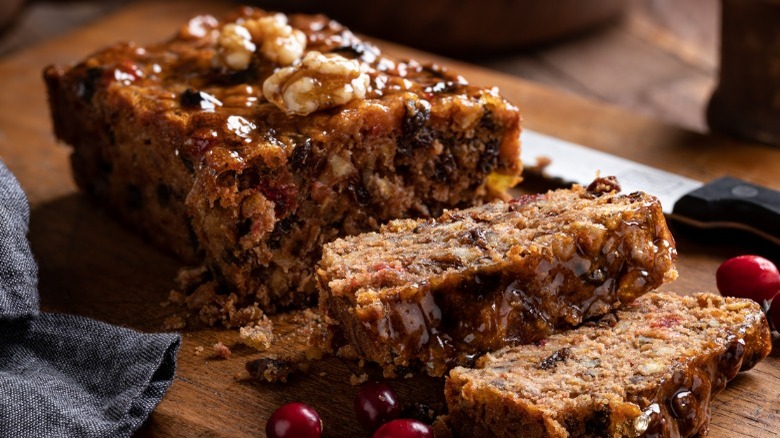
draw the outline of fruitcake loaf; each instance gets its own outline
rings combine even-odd
[[[244,304],[255,302],[266,311],[309,303],[317,296],[313,269],[324,243],[339,236],[377,229],[379,224],[393,218],[437,216],[446,208],[468,206],[499,197],[519,176],[520,112],[493,89],[472,86],[461,76],[439,65],[394,59],[324,16],[274,14],[245,6],[223,20],[201,15],[187,22],[169,42],[146,46],[123,42],[99,51],[74,66],[49,66],[44,72],[56,136],[73,147],[72,166],[77,184],[155,242],[191,263],[205,262],[210,277],[218,281],[211,298],[221,294]]]
[[[644,193],[620,194],[613,178],[601,178],[586,188],[581,186],[460,210],[449,210],[436,219],[392,221],[375,232],[339,239],[325,246],[318,271],[321,290],[320,305],[338,324],[339,329],[358,354],[383,366],[386,375],[403,374],[410,368],[421,368],[430,375],[439,376],[455,365],[469,365],[478,354],[511,344],[532,342],[549,336],[553,331],[574,327],[588,319],[601,316],[676,277],[674,240],[668,229],[658,199]]]
[[[450,421],[456,436],[539,437],[688,437],[707,432],[710,413],[710,400],[741,370],[748,370],[769,354],[771,347],[770,331],[760,307],[753,301],[706,294],[685,297],[671,293],[653,292],[596,322],[571,331],[553,335],[530,345],[508,347],[481,357],[473,369],[458,367],[450,372],[445,388]]]

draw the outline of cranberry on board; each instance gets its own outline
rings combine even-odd
[[[770,261],[762,257],[754,255],[742,255],[723,262],[716,271],[716,280],[717,286],[722,295],[736,297],[752,299],[762,305],[780,291],[780,273],[775,265]]]
[[[434,436],[431,428],[427,425],[416,420],[404,419],[397,419],[384,424],[373,434],[373,438],[433,438]]]
[[[397,396],[390,386],[384,383],[373,381],[375,382],[369,382],[361,386],[354,400],[354,408],[357,419],[361,425],[369,431],[373,431],[383,424],[399,417],[401,408]]]
[[[266,424],[266,435],[270,438],[320,438],[323,429],[321,420],[317,412],[309,406],[303,403],[297,402],[292,402],[284,405],[277,409],[271,416]]]

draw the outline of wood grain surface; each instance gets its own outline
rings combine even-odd
[[[226,6],[204,0],[138,3],[61,39],[18,52],[0,62],[0,156],[19,179],[30,200],[32,209],[30,237],[40,268],[40,288],[44,309],[79,314],[145,331],[161,330],[162,322],[174,310],[160,305],[166,298],[180,264],[121,227],[105,212],[77,191],[70,174],[67,147],[58,144],[52,136],[41,72],[50,63],[64,64],[81,59],[94,49],[117,40],[134,40],[143,44],[166,38],[188,17],[203,12],[220,13]],[[277,406],[296,399],[313,405],[322,415],[327,436],[362,436],[352,411],[352,399],[357,389],[350,384],[350,375],[363,372],[352,362],[332,358],[315,365],[308,375],[293,377],[288,384],[268,384],[247,379],[243,363],[256,355],[248,348],[236,347],[237,333],[218,329],[184,331],[175,383],[138,435],[145,436],[262,436],[266,419]],[[384,43],[382,48],[399,56],[436,61],[460,71],[475,84],[497,86],[506,97],[521,108],[526,127],[706,181],[727,173],[780,190],[780,150],[694,133],[550,89],[513,77]],[[780,360],[777,352],[753,370],[738,377],[714,400],[711,437],[774,437],[780,429]],[[682,292],[715,291],[714,270],[725,258],[745,252],[760,253],[780,263],[778,249],[745,235],[703,233],[676,225],[673,230],[678,240],[680,279],[664,288]],[[415,378],[390,381],[403,401],[442,402],[442,379]],[[213,359],[210,347],[218,341],[234,347],[232,359]]]

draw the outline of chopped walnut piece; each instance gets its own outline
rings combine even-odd
[[[194,39],[206,37],[210,32],[218,27],[219,21],[214,16],[208,15],[198,15],[189,20],[189,22],[180,29],[179,34],[183,39]]]
[[[180,291],[174,290],[169,291],[169,295],[168,300],[160,304],[164,307],[170,304],[180,305],[185,303],[186,299],[186,295]]]
[[[307,38],[303,32],[293,28],[287,24],[287,17],[283,14],[276,14],[256,19],[247,20],[241,24],[248,29],[254,42],[261,46],[260,52],[268,59],[281,65],[291,65],[302,56],[306,47]]]
[[[182,329],[186,327],[186,322],[181,315],[172,315],[168,317],[163,321],[163,330],[178,330]]]
[[[218,41],[217,56],[213,59],[217,64],[236,70],[243,70],[247,69],[251,61],[252,56],[256,49],[256,45],[252,41],[252,36],[246,27],[233,23],[228,23],[222,29]]]
[[[247,371],[251,377],[264,380],[270,382],[286,382],[288,376],[297,370],[293,363],[272,356],[257,359],[247,362],[245,366]]]
[[[263,314],[263,319],[259,321],[253,326],[240,327],[239,338],[241,342],[260,351],[265,351],[271,346],[274,340],[274,335],[273,331],[274,323]]]
[[[365,383],[368,379],[368,377],[367,373],[363,373],[359,375],[352,374],[350,377],[350,384],[353,386],[357,386],[363,383]]]
[[[313,112],[342,105],[356,99],[364,99],[368,90],[370,78],[360,70],[360,65],[358,61],[348,59],[336,54],[325,54],[315,51],[310,51],[304,56],[300,64],[280,69],[268,78],[263,85],[263,93],[266,98],[282,110],[289,114],[307,115]]]

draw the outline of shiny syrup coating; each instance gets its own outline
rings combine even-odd
[[[646,437],[689,437],[707,434],[710,417],[710,403],[714,396],[725,388],[728,381],[734,378],[739,371],[749,370],[760,360],[768,355],[771,349],[771,338],[768,328],[768,324],[758,308],[754,307],[750,328],[737,331],[727,331],[722,333],[722,338],[718,339],[703,353],[678,364],[671,376],[654,389],[629,395],[626,399],[638,405],[643,413],[640,419],[634,419],[634,426],[640,425],[641,429],[635,432],[635,436]],[[664,325],[672,322],[660,320],[653,323]],[[744,305],[734,303],[738,307]]]
[[[745,338],[732,335],[721,341],[723,345],[707,356],[699,358],[696,362],[675,372],[671,379],[663,383],[648,405],[643,411],[649,418],[647,430],[639,435],[648,438],[674,436],[687,437],[705,433],[709,424],[710,402],[715,395],[725,388],[727,382],[735,377],[741,369],[747,369],[743,365],[746,349]],[[756,350],[756,354],[763,357],[767,352],[763,350]],[[645,396],[638,396],[636,400],[646,400]],[[763,336],[764,330],[759,330]]]
[[[678,428],[681,434],[688,434],[698,429],[700,420],[699,401],[690,390],[683,388],[673,394],[670,400],[670,412],[677,422]]]
[[[745,343],[744,339],[738,338],[733,338],[726,344],[726,350],[720,355],[719,366],[723,371],[725,378],[729,380],[734,378],[741,369],[742,367],[745,351]]]

